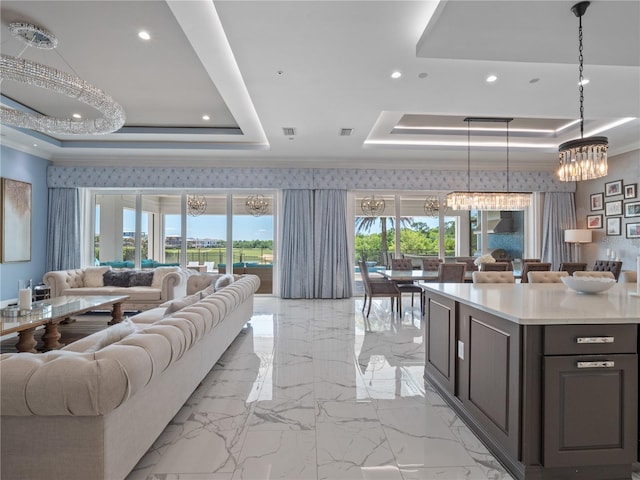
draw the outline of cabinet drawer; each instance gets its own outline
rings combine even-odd
[[[544,355],[574,355],[620,353],[637,353],[637,326],[626,324],[600,324],[588,325],[557,325],[544,327]]]

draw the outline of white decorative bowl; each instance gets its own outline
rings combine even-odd
[[[589,294],[600,293],[612,287],[616,283],[615,279],[607,278],[585,277],[579,277],[567,276],[565,277],[561,277],[562,282],[568,287],[576,292]]]

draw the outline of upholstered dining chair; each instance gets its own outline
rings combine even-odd
[[[524,262],[523,265],[521,277],[521,283],[528,283],[528,273],[532,271],[551,271],[551,263],[541,262]]]
[[[561,262],[559,270],[568,272],[569,275],[573,275],[574,271],[585,271],[587,267],[587,262]]]
[[[423,308],[424,289],[412,281],[395,281],[396,284],[401,293],[411,293],[411,305],[414,306],[414,297],[417,292],[420,296],[420,300],[421,312]],[[410,271],[413,268],[411,259],[401,258],[403,259],[392,259],[392,270],[406,270]]]
[[[506,271],[510,270],[510,263],[508,262],[495,262],[491,263],[482,263],[480,267],[480,271]]]
[[[615,275],[609,271],[576,271],[572,276],[579,277],[585,277],[604,278],[608,278],[615,279]]]
[[[562,283],[561,278],[569,276],[569,273],[566,271],[529,271],[527,277],[528,275],[528,283]]]
[[[619,280],[620,283],[636,283],[638,282],[637,273],[636,271],[632,271],[628,270],[630,271],[625,271],[621,272],[621,274]]]
[[[438,258],[423,258],[422,260],[423,270],[428,271],[437,271],[440,264],[441,262],[442,264],[442,259]]]
[[[466,270],[466,265],[463,263],[444,263],[444,262],[439,265],[438,274],[438,283],[464,283],[465,274]]]
[[[472,279],[474,284],[495,283],[515,283],[515,279],[514,275],[512,271],[473,271],[472,274]]]
[[[620,275],[622,268],[622,261],[602,260],[596,260],[593,267],[593,271],[608,271],[613,273],[614,277],[617,281]]]
[[[366,317],[368,317],[371,309],[372,299],[376,297],[386,297],[390,298],[391,304],[391,311],[394,312],[394,300],[397,302],[399,315],[402,315],[401,304],[401,293],[396,284],[396,283],[382,277],[373,279],[370,276],[365,262],[360,259],[359,265],[361,276],[364,286],[365,293],[362,311],[364,312],[368,299],[368,307]]]

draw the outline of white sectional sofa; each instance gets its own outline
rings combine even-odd
[[[68,270],[52,271],[46,273],[43,278],[44,283],[51,289],[51,296],[55,297],[63,295],[129,295],[130,299],[122,304],[124,310],[134,311],[145,310],[156,307],[167,301],[182,297],[187,294],[187,281],[192,272],[178,267],[157,267],[153,269],[136,271],[130,270],[115,270],[107,266]]]
[[[63,479],[68,480],[116,480],[125,478],[225,351],[252,315],[254,294],[259,287],[259,277],[245,274],[229,285],[213,293],[210,288],[132,317],[118,324],[71,344],[63,349],[42,354],[19,353],[0,355],[0,386],[2,391],[0,407],[1,457],[0,477],[13,480]],[[210,284],[217,276],[195,276],[190,283],[192,289]]]

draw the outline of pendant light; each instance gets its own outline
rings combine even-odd
[[[446,206],[454,210],[521,210],[529,206],[531,201],[531,197],[530,193],[514,193],[510,192],[509,183],[510,178],[509,165],[509,123],[514,119],[510,118],[478,117],[468,117],[463,121],[467,122],[468,138],[468,172],[467,191],[458,191],[447,194],[446,199]],[[506,175],[507,187],[505,192],[487,192],[471,191],[470,184],[471,130],[470,125],[472,121],[485,122],[501,122],[506,124]]]
[[[584,138],[584,122],[583,53],[582,17],[590,4],[589,0],[574,4],[571,10],[579,19],[579,81],[580,121],[580,138],[563,143],[559,147],[559,163],[558,176],[560,181],[576,181],[596,179],[607,175],[608,166],[607,161],[608,139],[602,136]]]

